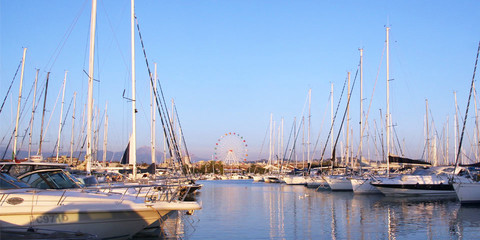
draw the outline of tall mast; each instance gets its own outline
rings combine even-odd
[[[92,0],[92,5],[90,27],[90,38],[89,53],[89,57],[88,92],[87,115],[87,148],[85,157],[87,174],[90,174],[91,170],[92,158],[92,127],[93,105],[93,87],[94,65],[94,56],[95,40],[96,18],[96,12],[97,2],[96,0]]]
[[[302,123],[301,121],[302,129],[302,167],[304,170],[305,166],[305,144],[306,146],[305,141],[305,118],[306,117],[302,116]]]
[[[50,72],[47,72],[46,82],[45,86],[45,90],[44,99],[42,116],[40,134],[39,147],[37,153],[37,155],[41,155],[42,153],[43,132],[44,121],[45,113],[45,111],[46,103],[48,87],[49,76]]]
[[[57,140],[56,158],[56,162],[58,162],[59,155],[59,151],[61,140],[61,130],[63,122],[62,121],[63,114],[64,100],[65,90],[66,84],[66,80],[68,71],[65,71],[65,74],[63,83],[62,98],[60,114],[59,126]]]
[[[156,101],[154,101],[156,91],[156,87],[157,81],[156,82],[157,76],[157,65],[158,64],[154,63],[154,79],[155,83],[151,92],[151,116],[152,120],[151,135],[151,158],[152,164],[155,164],[156,162],[156,158],[155,154],[156,150],[155,151],[156,146],[155,127],[155,121],[156,113],[154,109],[154,104],[156,104]]]
[[[15,160],[16,158],[17,144],[18,133],[18,129],[20,113],[20,109],[22,92],[23,82],[24,72],[25,60],[27,47],[23,49],[22,65],[20,82],[19,89],[19,94],[18,99],[17,110],[16,123],[14,133],[14,145],[12,155],[12,160]]]
[[[310,153],[310,136],[311,118],[311,89],[309,89],[308,96],[309,108],[308,117],[307,142],[307,163],[310,164],[311,164]]]
[[[359,124],[360,129],[360,133],[359,152],[359,160],[361,163],[362,159],[362,152],[363,128],[362,124],[363,116],[362,117],[363,111],[363,49],[359,49],[360,53],[360,119]]]
[[[33,128],[35,109],[35,104],[37,87],[38,79],[39,69],[37,69],[35,78],[34,87],[33,99],[32,108],[32,112],[30,124],[29,141],[28,155],[28,159],[30,159],[31,154],[32,136],[33,132]]]
[[[454,156],[456,160],[457,158],[457,143],[458,139],[457,135],[458,131],[458,114],[457,101],[456,92],[454,91],[455,106],[455,110],[454,127]]]
[[[107,109],[108,103],[106,103],[105,110],[105,115],[104,132],[104,136],[103,153],[103,165],[105,168],[106,164],[106,160],[108,137],[108,118]]]
[[[425,124],[426,130],[426,146],[426,158],[427,162],[430,162],[430,149],[429,132],[429,128],[428,107],[428,99],[425,100],[426,106]]]
[[[480,153],[479,152],[480,149],[478,143],[479,143],[479,134],[480,136],[478,121],[478,112],[476,96],[475,84],[472,85],[473,91],[474,106],[475,114],[475,130],[476,128],[475,134],[476,138],[475,141],[477,144],[475,144],[475,159],[478,159]]]
[[[445,133],[446,131],[445,136],[446,136],[445,147],[445,157],[444,164],[447,165],[448,165],[448,161],[449,147],[449,128],[448,130],[449,122],[449,117],[447,114],[446,126]]]
[[[136,178],[136,168],[137,170],[136,163],[136,95],[135,72],[135,54],[134,23],[135,19],[134,8],[134,0],[131,0],[131,62],[132,94],[131,98],[132,102],[132,133],[130,145],[130,154],[129,163],[132,164],[132,169],[133,177]]]
[[[273,115],[271,112],[270,119],[270,126],[269,143],[269,155],[268,160],[270,167],[272,163],[272,156],[273,146],[272,148],[273,144],[272,139],[273,127],[272,123],[273,119]]]
[[[73,155],[74,137],[74,133],[75,119],[76,101],[76,92],[74,92],[73,101],[73,106],[72,123],[71,137],[70,148],[70,164],[74,163],[73,162]]]
[[[349,161],[349,151],[350,153],[349,146],[349,130],[350,132],[349,125],[349,102],[347,102],[347,113],[346,126],[345,131],[346,129],[346,142],[345,147],[346,152],[345,165],[347,165]],[[348,94],[347,93],[348,98],[347,99],[351,98],[350,97],[351,92],[350,87],[350,72],[348,72],[348,86],[347,90]],[[346,171],[346,168],[345,169]]]
[[[284,119],[282,116],[281,120],[280,133],[281,131],[280,143],[280,147],[279,154],[281,157],[281,163],[283,166],[284,156],[284,144],[283,146],[284,142]]]
[[[331,119],[332,133],[333,133],[333,123],[334,119],[333,106],[334,108],[333,99],[333,83],[331,83],[331,97],[330,101],[331,105]],[[334,146],[334,135],[330,133],[331,142],[330,146],[331,150],[331,156],[333,156]],[[333,162],[333,159],[332,160]]]
[[[390,147],[390,124],[389,117],[390,119],[389,98],[389,47],[389,32],[390,28],[388,26],[386,29],[386,122],[386,151],[387,171],[387,178],[389,175],[389,171],[390,167],[389,163]]]

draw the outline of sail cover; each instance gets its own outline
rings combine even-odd
[[[431,165],[431,163],[426,162],[422,160],[416,160],[408,158],[398,156],[390,155],[389,158],[389,162],[392,163],[401,163],[414,164],[427,165]]]

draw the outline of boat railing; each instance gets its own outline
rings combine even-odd
[[[85,190],[102,192],[112,194],[122,194],[122,201],[129,193],[135,196],[135,198],[145,198],[145,201],[151,202],[162,201],[168,202],[177,201],[184,201],[187,193],[193,185],[187,184],[161,184],[163,185],[155,184],[136,184],[134,185],[102,185],[91,187],[84,188]],[[131,193],[131,189],[135,190]]]

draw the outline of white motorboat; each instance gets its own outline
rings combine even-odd
[[[41,189],[27,188],[27,185],[6,174],[1,173],[0,206],[0,219],[2,230],[16,230],[28,228],[32,231],[39,229],[53,231],[64,231],[85,233],[94,235],[100,238],[117,239],[126,239],[153,223],[173,210],[194,210],[202,208],[195,202],[157,201],[153,198],[138,198],[130,195],[96,192],[83,189],[51,189],[45,190]]]
[[[111,191],[103,192],[99,189],[84,189],[66,172],[61,169],[45,169],[28,173],[23,176],[23,180],[43,189],[35,189],[26,184],[4,173],[1,173],[0,204],[0,219],[2,230],[9,230],[16,231],[27,228],[34,231],[37,229],[53,231],[61,231],[78,232],[95,235],[100,238],[117,239],[126,239],[156,222],[171,211],[180,210],[194,211],[202,208],[197,202],[185,202],[176,200],[179,195],[164,191],[152,191],[148,194],[140,195],[130,194],[128,188],[123,194]]]
[[[387,178],[388,177],[378,178],[370,183],[385,195],[429,196],[455,196],[455,192],[452,184],[449,183],[450,177],[453,173],[454,167],[449,166],[447,167],[433,167],[424,169],[422,168],[416,170],[411,174],[399,175],[395,177]]]
[[[326,180],[332,191],[353,191],[352,184],[350,180],[350,177],[345,175],[329,175],[324,177],[325,181]]]

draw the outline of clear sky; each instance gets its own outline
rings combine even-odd
[[[268,143],[264,139],[272,113],[277,127],[284,118],[285,146],[294,120],[307,116],[305,108],[308,90],[312,90],[311,115],[311,149],[320,135],[315,157],[319,157],[328,133],[330,121],[330,83],[334,84],[334,106],[338,104],[340,93],[348,72],[352,73],[352,83],[359,64],[359,47],[364,49],[364,79],[363,90],[364,116],[370,102],[368,135],[371,157],[375,158],[373,139],[380,134],[386,107],[385,26],[390,26],[390,108],[397,135],[406,156],[421,158],[424,146],[425,99],[429,99],[429,127],[433,119],[439,146],[444,144],[448,117],[449,154],[453,155],[454,91],[457,91],[458,103],[463,118],[480,35],[480,1],[269,1],[265,0],[203,1],[162,1],[144,0],[136,2],[136,11],[150,65],[158,64],[158,76],[168,102],[174,98],[190,153],[198,158],[211,159],[217,139],[225,133],[236,132],[243,136],[248,144],[249,160],[268,157]],[[22,56],[23,47],[27,48],[22,105],[32,87],[36,69],[40,69],[39,89],[44,85],[47,72],[51,72],[47,101],[46,125],[52,115],[46,135],[45,152],[51,152],[57,138],[61,98],[53,110],[62,85],[64,74],[68,71],[65,98],[64,115],[75,91],[77,95],[75,133],[80,134],[80,123],[87,96],[88,49],[91,1],[36,0],[0,1],[0,99],[2,103]],[[108,145],[110,151],[122,151],[126,145],[131,127],[131,103],[121,97],[130,95],[130,0],[98,0],[95,69],[94,100],[101,116],[108,101]],[[136,34],[137,122],[137,147],[149,146],[150,134],[149,81],[139,39]],[[2,125],[0,129],[2,152],[13,130],[15,123],[19,79],[18,75],[0,115]],[[350,113],[350,128],[353,135],[353,148],[357,149],[359,142],[359,82],[353,89]],[[61,138],[64,151],[69,148],[72,108]],[[30,117],[32,97],[29,97],[19,130],[25,131]],[[34,147],[38,146],[41,112],[41,105],[35,114]],[[466,147],[473,143],[474,125],[467,125]],[[160,145],[160,124],[156,126]],[[344,97],[339,112],[344,112]],[[21,149],[27,149],[28,138]],[[473,122],[473,109],[468,121]]]

